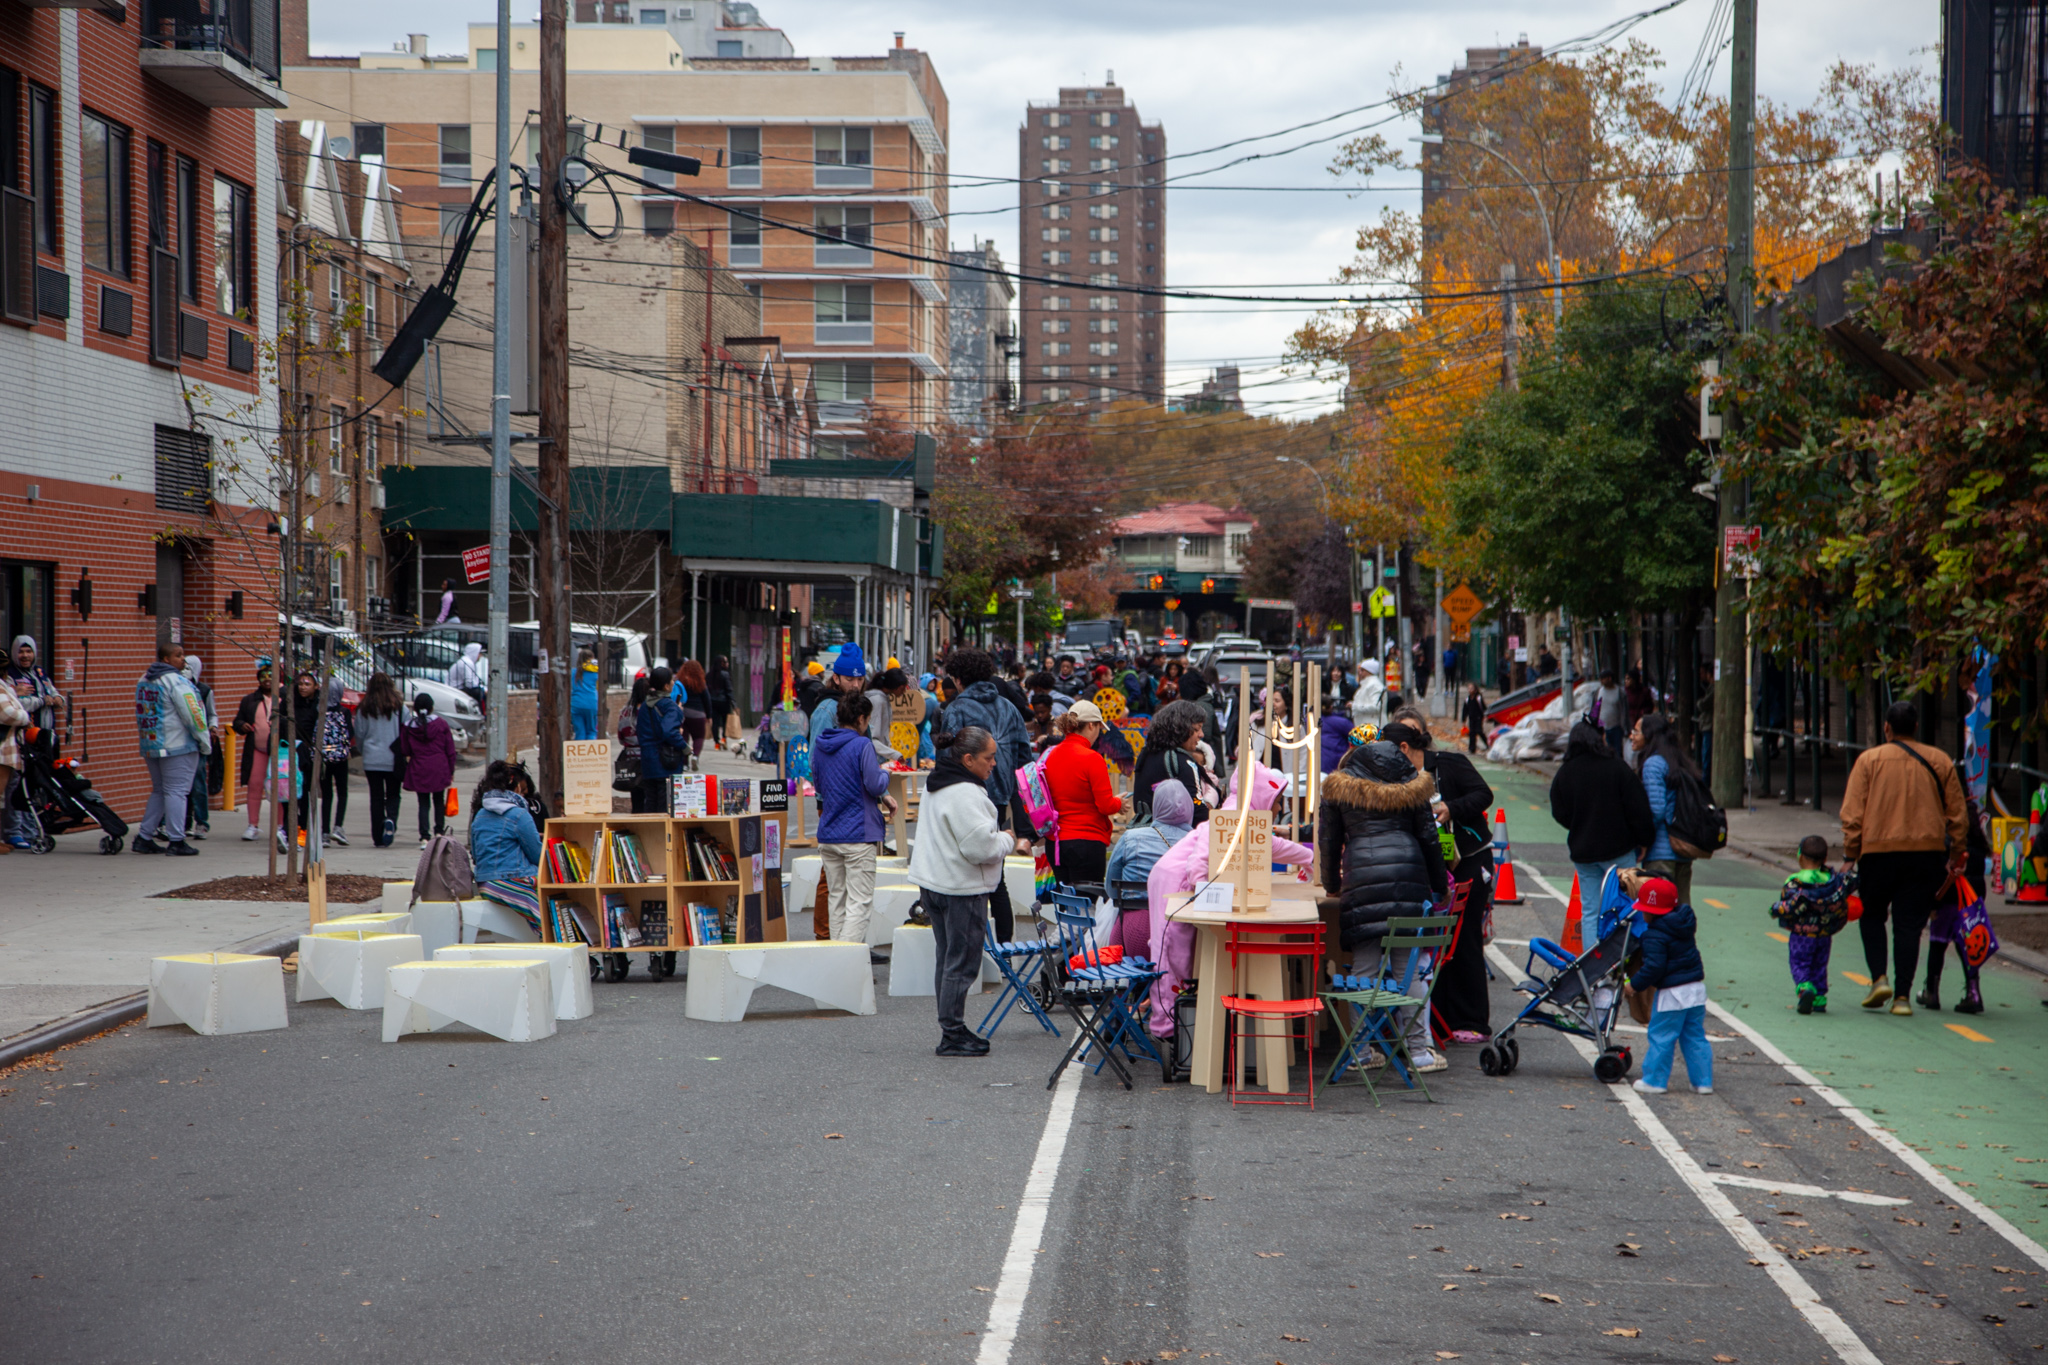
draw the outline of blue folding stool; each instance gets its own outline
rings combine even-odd
[[[985,950],[994,960],[1005,984],[975,1032],[989,1038],[1015,1005],[1022,1002],[1045,1030],[1057,1038],[1061,1033],[1033,993],[1057,944],[1043,939],[1006,943],[997,942],[992,920],[986,934]]]
[[[1147,960],[1129,955],[1116,964],[1103,963],[1094,939],[1094,917],[1089,899],[1064,886],[1051,893],[1059,936],[1058,958],[1053,970],[1065,967],[1065,978],[1059,996],[1076,1020],[1077,1034],[1048,1080],[1050,1090],[1068,1064],[1094,1046],[1100,1053],[1093,1068],[1098,1073],[1107,1062],[1127,1089],[1132,1089],[1132,1078],[1123,1058],[1137,1061],[1141,1053],[1157,1064],[1162,1060],[1135,1012],[1135,1003],[1162,973]],[[1077,960],[1086,965],[1076,968],[1070,964]]]

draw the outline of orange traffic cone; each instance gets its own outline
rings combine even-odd
[[[1579,876],[1575,871],[1566,909],[1566,923],[1563,931],[1562,946],[1566,952],[1575,957],[1584,952],[1584,936],[1582,928],[1583,909]]]
[[[1496,905],[1515,905],[1524,903],[1516,885],[1511,846],[1508,840],[1504,808],[1497,808],[1493,846],[1494,860],[1497,876],[1493,900]]]

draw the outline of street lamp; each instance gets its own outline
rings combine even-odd
[[[1323,476],[1311,463],[1282,455],[1275,457],[1276,462],[1294,465],[1303,469],[1315,478],[1320,488],[1324,504],[1326,521],[1331,520],[1331,502],[1329,490]]]
[[[1425,133],[1409,140],[1428,145],[1442,145],[1448,141],[1475,148],[1498,160],[1519,178],[1535,200],[1545,232],[1553,280],[1553,307],[1554,323],[1561,323],[1562,308],[1561,273],[1550,220],[1546,207],[1540,194],[1529,179],[1513,161],[1483,142],[1436,133]]]

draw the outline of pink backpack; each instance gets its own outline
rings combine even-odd
[[[1042,755],[1030,763],[1015,770],[1018,795],[1040,839],[1050,841],[1056,839],[1060,818],[1052,800],[1044,768],[1044,759]]]

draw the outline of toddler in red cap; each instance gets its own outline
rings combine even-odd
[[[1680,903],[1675,883],[1655,876],[1640,883],[1635,904],[1647,927],[1639,941],[1640,961],[1628,984],[1635,992],[1656,991],[1642,1076],[1633,1087],[1643,1094],[1666,1094],[1676,1051],[1683,1050],[1688,1077],[1697,1093],[1712,1094],[1712,1055],[1704,1027],[1706,995],[1703,961],[1696,945],[1697,920],[1689,904]]]

